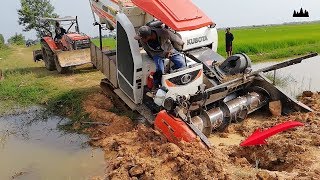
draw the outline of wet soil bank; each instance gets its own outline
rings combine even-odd
[[[102,94],[92,94],[84,103],[84,107],[89,114],[90,112],[90,118],[98,122],[108,123],[108,126],[100,125],[91,128],[86,131],[91,135],[91,146],[102,147],[105,153],[106,166],[105,175],[95,179],[213,179],[320,179],[320,137],[319,133],[320,127],[320,93],[305,93],[301,101],[313,108],[316,111],[309,113],[295,113],[288,116],[272,117],[266,112],[261,112],[253,114],[243,122],[229,126],[224,132],[213,135],[210,139],[215,146],[208,150],[199,146],[199,143],[188,143],[182,142],[177,145],[167,142],[165,138],[158,132],[149,127],[134,124],[129,118],[117,115],[109,111],[113,108],[111,100]],[[239,147],[241,141],[253,133],[256,128],[268,128],[289,120],[295,120],[304,123],[304,127],[300,127],[281,133],[270,138],[267,145],[255,147]]]

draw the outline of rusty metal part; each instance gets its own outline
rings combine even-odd
[[[269,102],[269,109],[272,115],[275,116],[281,116],[282,110],[282,105],[280,100],[276,101]]]

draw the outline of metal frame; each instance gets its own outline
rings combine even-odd
[[[67,31],[68,33],[71,28],[72,28],[75,23],[76,25],[75,29],[77,33],[80,33],[79,24],[78,25],[78,20],[77,15],[76,17],[72,17],[56,18],[40,18],[40,21],[45,23],[43,24],[45,25],[41,25],[41,28],[45,29],[46,31],[50,33],[50,34],[52,38],[52,32],[46,27],[52,27],[52,23],[51,25],[50,22],[55,21],[62,22],[66,22],[70,21],[71,23],[72,24],[68,27]]]

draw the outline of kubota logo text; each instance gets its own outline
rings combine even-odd
[[[198,43],[205,41],[209,40],[208,39],[207,36],[203,36],[201,37],[190,39],[187,40],[187,45],[190,45]]]

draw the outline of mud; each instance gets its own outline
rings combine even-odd
[[[267,112],[261,112],[250,115],[247,119],[240,123],[231,125],[222,133],[214,134],[209,140],[215,145],[210,149],[203,149],[197,142],[193,143],[188,143],[182,142],[177,145],[167,142],[165,138],[158,132],[149,127],[142,125],[135,125],[129,118],[117,115],[109,111],[113,108],[111,100],[101,94],[95,94],[88,98],[84,105],[87,112],[91,113],[90,118],[99,122],[108,122],[111,126],[96,126],[88,130],[91,134],[91,145],[104,148],[105,154],[105,158],[107,166],[104,177],[99,177],[96,179],[320,179],[320,137],[319,133],[320,127],[320,97],[319,93],[306,92],[300,98],[302,102],[312,107],[315,111],[310,113],[297,113],[287,116],[273,117]],[[269,138],[267,145],[252,147],[240,147],[239,144],[247,137],[252,134],[255,129],[260,128],[265,129],[289,120],[295,120],[304,123],[304,126],[289,130]]]
[[[89,118],[97,122],[101,122],[109,124],[108,126],[97,126],[93,129],[88,129],[88,131],[94,139],[95,138],[103,138],[111,135],[115,135],[133,130],[134,126],[132,120],[127,117],[123,116],[119,116],[114,113],[110,112],[111,109],[114,108],[112,101],[105,96],[101,93],[102,94],[94,94],[90,95],[84,103],[83,105],[86,112],[90,114]]]

